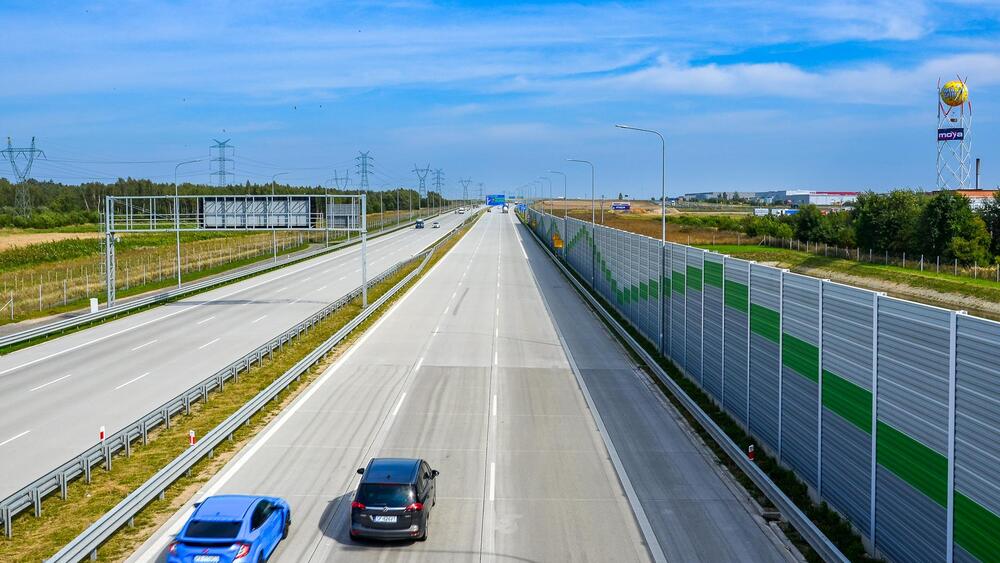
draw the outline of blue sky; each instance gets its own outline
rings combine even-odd
[[[68,2],[7,0],[0,4],[0,31],[7,55],[0,95],[0,131],[22,146],[34,135],[50,160],[36,163],[34,176],[76,183],[91,178],[128,176],[170,180],[176,161],[207,157],[212,138],[231,138],[236,148],[236,180],[266,182],[279,171],[289,183],[318,185],[351,166],[358,150],[371,150],[377,167],[371,186],[415,184],[414,164],[443,169],[452,195],[461,176],[485,183],[487,192],[510,190],[555,168],[569,173],[570,195],[590,194],[586,168],[564,161],[568,157],[590,159],[597,165],[598,193],[646,196],[659,192],[659,146],[655,137],[614,129],[615,122],[663,130],[668,142],[668,192],[796,188],[881,190],[902,186],[933,188],[937,78],[968,77],[975,118],[973,152],[984,159],[983,183],[992,187],[1000,182],[1000,3],[963,0],[929,2],[881,0],[797,3],[766,0],[688,1],[660,3],[552,2],[341,2],[283,1]],[[208,182],[208,162],[183,167],[182,178]]]

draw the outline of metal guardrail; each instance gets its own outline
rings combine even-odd
[[[114,456],[123,451],[129,457],[133,442],[139,440],[145,445],[150,431],[161,425],[170,428],[170,418],[180,413],[189,414],[192,402],[206,399],[209,392],[222,389],[226,382],[238,378],[240,373],[249,369],[255,362],[259,364],[265,356],[270,357],[273,352],[330,314],[361,294],[360,286],[271,340],[233,362],[224,368],[166,402],[142,417],[112,434],[73,458],[0,501],[0,522],[8,539],[13,536],[12,521],[15,516],[31,508],[37,518],[42,512],[42,499],[58,490],[62,499],[66,499],[68,483],[83,476],[89,484],[93,468],[102,465],[110,471]],[[371,287],[392,275],[415,258],[410,258],[396,264],[368,281],[368,286]],[[464,222],[444,236],[442,240],[462,226]],[[432,252],[436,244],[418,255]]]
[[[768,476],[760,467],[748,459],[743,451],[698,405],[666,372],[653,357],[602,305],[585,285],[581,283],[565,264],[552,253],[530,226],[529,230],[540,246],[577,290],[619,336],[670,391],[744,474],[748,476],[823,560],[828,562],[845,563],[850,561]]]
[[[79,315],[26,330],[6,336],[0,337],[0,349],[38,338],[47,336],[133,310],[145,307],[188,294],[200,292],[210,288],[305,260],[355,244],[358,240],[350,240],[341,243],[285,257],[275,262],[267,261],[255,266],[233,272],[130,301],[94,312]],[[391,233],[413,224],[412,221],[374,235],[379,236]]]
[[[391,269],[395,271],[423,254],[420,265],[308,355],[297,363],[247,403],[208,433],[198,442],[168,464],[65,546],[48,561],[53,562],[77,562],[88,557],[95,559],[97,549],[119,529],[124,526],[147,505],[162,494],[174,482],[183,476],[199,461],[213,452],[216,447],[230,436],[290,384],[297,379],[415,277],[421,273],[437,247],[475,216],[475,214],[451,231],[436,244],[415,257],[397,264]],[[352,298],[360,294],[359,288],[352,292]],[[379,276],[383,279],[390,274],[384,273]]]

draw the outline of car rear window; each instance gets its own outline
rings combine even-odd
[[[242,523],[237,521],[206,521],[194,520],[189,523],[185,534],[187,537],[201,539],[235,539],[239,533]]]
[[[403,507],[415,502],[415,496],[413,487],[409,485],[389,484],[380,484],[369,483],[362,484],[358,492],[358,501],[365,505],[378,506]]]

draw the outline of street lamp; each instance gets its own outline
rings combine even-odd
[[[594,287],[596,282],[594,253],[596,250],[595,233],[596,227],[595,223],[596,219],[596,198],[596,174],[594,164],[587,160],[568,158],[567,161],[581,163],[589,165],[591,170],[592,198],[592,239],[591,237],[592,243],[592,287]]]
[[[665,180],[665,169],[666,161],[664,136],[657,131],[619,124],[618,123],[617,128],[649,133],[657,135],[661,142],[661,254],[661,273],[665,268],[665,263],[664,250],[666,242]],[[662,282],[663,277],[661,274],[660,287],[660,298],[661,308],[659,322],[659,337],[661,349],[663,348],[664,316],[663,306],[665,289]]]
[[[275,181],[278,176],[287,175],[289,172],[280,172],[272,175],[271,186],[272,198],[268,206],[268,212],[269,224],[272,216],[273,208],[275,201],[274,197],[275,195]],[[277,263],[277,252],[276,229],[274,224],[270,224],[272,232],[273,258],[274,262]]]
[[[549,185],[550,212],[551,212],[552,206],[552,182],[550,178],[548,177],[540,177],[540,180],[544,180],[548,181]],[[544,186],[541,187],[544,189]]]
[[[548,173],[554,174],[558,174],[562,176],[564,181],[564,204],[563,202],[564,210],[564,219],[566,218],[568,206],[567,201],[568,200],[567,193],[567,178],[565,173],[558,171],[553,170],[549,170]]]
[[[179,200],[179,190],[177,182],[177,175],[179,167],[188,164],[201,162],[206,159],[196,159],[178,163],[175,167],[174,178],[175,200],[174,204],[175,224],[176,259],[177,263],[176,270],[178,289],[181,285],[181,265],[180,242]]]

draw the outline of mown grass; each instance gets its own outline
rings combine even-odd
[[[205,435],[361,312],[359,297],[339,309],[264,362],[241,375],[238,381],[227,384],[223,393],[211,393],[208,401],[194,404],[190,415],[179,415],[172,420],[170,430],[162,427],[151,433],[147,445],[134,444],[131,457],[117,456],[110,472],[96,467],[90,484],[78,480],[69,484],[67,501],[54,495],[44,499],[42,516],[36,519],[29,512],[20,514],[13,522],[14,539],[0,538],[0,561],[39,561],[51,556],[187,448],[188,430],[195,430],[197,437]],[[404,287],[297,381],[281,392],[277,398],[234,433],[233,439],[216,448],[213,458],[201,460],[188,475],[171,485],[163,499],[153,501],[134,520],[134,526],[123,528],[100,549],[101,560],[123,560],[222,467],[237,452],[347,348],[423,275],[447,253],[472,226],[471,222],[447,238],[434,252],[423,272]],[[420,260],[414,259],[407,266],[369,290],[369,300],[376,300],[417,267]]]
[[[793,471],[782,466],[762,448],[756,448],[756,463],[769,477],[817,526],[841,551],[849,560],[861,563],[871,563],[879,560],[869,557],[860,538],[847,521],[825,503],[816,504],[809,495],[807,485],[798,478]],[[704,391],[696,384],[685,376],[673,362],[659,353],[655,346],[636,330],[599,294],[590,289],[587,280],[583,280],[574,270],[568,269],[601,305],[683,390],[723,431],[736,444],[742,448],[759,442],[753,438]],[[650,380],[654,383],[710,449],[718,460],[762,507],[773,509],[772,503],[685,408],[664,383],[652,374],[647,373]],[[785,525],[782,529],[808,561],[819,563],[821,559],[791,526]],[[625,345],[625,349],[639,366],[644,362]],[[609,326],[610,333],[615,334],[614,329]]]

